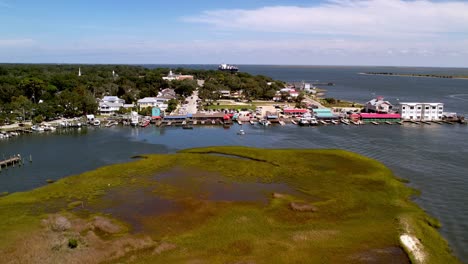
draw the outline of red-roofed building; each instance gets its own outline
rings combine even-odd
[[[365,122],[385,122],[387,121],[392,122],[396,122],[401,121],[401,115],[399,114],[388,114],[368,113],[362,113],[360,114],[359,115],[361,120]]]
[[[306,113],[309,111],[306,109],[284,109],[283,111],[285,115],[301,115]]]

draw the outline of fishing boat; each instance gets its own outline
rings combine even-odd
[[[131,118],[130,125],[133,126],[138,126],[139,122],[139,117],[137,112],[133,111],[131,113]]]

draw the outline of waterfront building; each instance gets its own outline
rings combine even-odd
[[[140,110],[147,107],[157,107],[162,111],[164,111],[168,108],[168,104],[166,103],[172,98],[160,97],[145,97],[145,98],[138,100],[138,106]]]
[[[443,111],[444,107],[443,103],[431,103],[409,102],[403,102],[399,104],[399,106],[402,120],[413,120],[424,121],[441,120],[443,116]]]
[[[192,80],[194,79],[193,75],[190,75],[174,74],[171,69],[169,73],[166,77],[162,77],[163,80],[171,81],[174,80],[186,80],[184,79]]]
[[[401,115],[396,113],[390,114],[369,113],[368,113],[362,113],[358,114],[355,115],[358,115],[360,120],[367,123],[368,122],[397,122],[401,121]]]
[[[116,113],[119,109],[125,105],[125,100],[121,99],[116,96],[104,96],[103,98],[99,100],[99,103],[98,110],[101,115],[111,115]]]
[[[303,114],[310,112],[306,109],[284,109],[283,111],[285,115],[292,116],[296,116],[305,115]]]
[[[314,114],[314,116],[318,119],[338,119],[339,117],[337,115],[333,114],[332,110],[328,108],[317,108],[312,110]]]
[[[378,96],[380,97],[375,98],[370,101],[366,103],[365,107],[365,111],[368,113],[388,113],[392,112],[393,108],[393,105],[388,101],[384,101],[384,97]]]

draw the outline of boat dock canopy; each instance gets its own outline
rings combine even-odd
[[[170,116],[165,116],[164,119],[167,120],[179,120],[186,119],[187,117],[187,115],[171,115],[173,116],[168,115]]]
[[[318,109],[313,109],[313,112],[316,117],[320,119],[330,119],[337,118],[337,116],[333,114],[331,109],[327,108],[316,108]]]

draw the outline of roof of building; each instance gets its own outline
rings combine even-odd
[[[425,102],[401,102],[398,104],[403,105],[412,105],[414,106],[420,104],[438,105],[442,104],[443,106],[443,103],[431,102],[433,103]]]
[[[314,111],[312,112],[317,113],[332,113],[332,110],[328,108],[316,108],[312,110]]]
[[[399,114],[386,114],[368,113],[362,113],[360,114],[361,118],[371,118],[376,119],[380,118],[385,119],[390,119],[394,118],[397,119],[401,118],[401,115]]]
[[[306,109],[284,109],[284,113],[305,113],[309,111]]]
[[[104,101],[119,101],[124,99],[121,99],[117,96],[105,96],[101,99]]]
[[[386,101],[383,100],[383,97],[378,97],[376,98],[375,98],[369,101],[367,104],[370,104],[374,106],[382,104],[384,104],[393,105],[390,102]]]
[[[163,118],[165,119],[184,119],[188,117],[187,115],[168,115]]]
[[[104,106],[113,107],[121,107],[125,104],[121,103],[105,102],[100,102],[99,105],[100,107]]]
[[[223,118],[225,114],[223,113],[196,113],[192,115],[192,117],[197,118]]]

